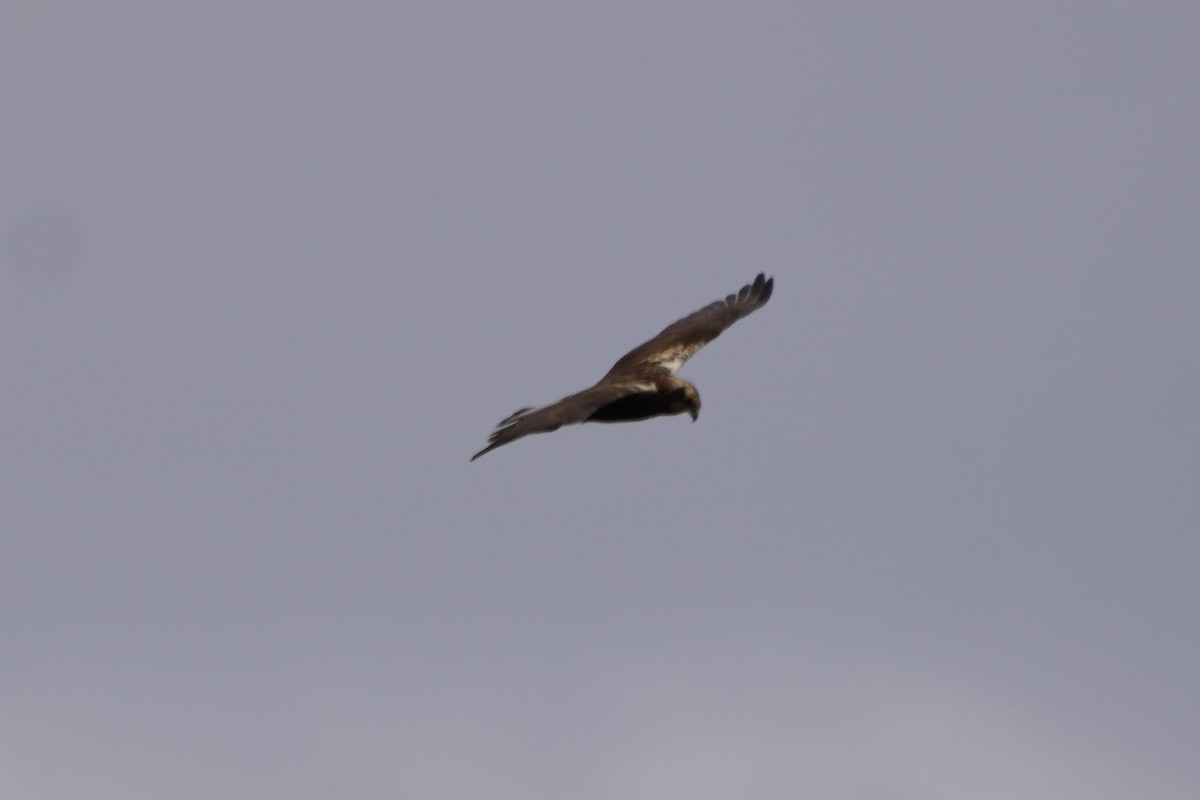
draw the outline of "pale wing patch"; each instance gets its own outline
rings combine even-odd
[[[674,375],[691,356],[700,349],[700,345],[677,345],[652,356],[649,362],[664,368]]]
[[[665,368],[672,374],[676,374],[682,366],[687,358],[682,354],[677,352],[665,358],[661,358],[655,359],[655,363]]]
[[[658,387],[656,384],[647,382],[623,382],[617,385],[631,390],[624,396],[645,392],[658,392]]]

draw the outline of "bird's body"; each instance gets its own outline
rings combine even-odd
[[[767,279],[760,273],[752,284],[673,323],[653,338],[626,354],[593,386],[545,407],[521,409],[500,422],[489,438],[488,446],[474,455],[472,461],[492,450],[529,434],[553,431],[566,424],[585,422],[617,422],[642,420],[657,416],[689,413],[694,421],[700,410],[700,397],[694,385],[675,374],[689,357],[735,322],[765,304],[773,291],[773,279]]]
[[[677,379],[673,381],[665,378],[653,383],[654,389],[647,391],[638,391],[603,405],[585,420],[591,422],[614,422],[643,420],[657,416],[677,414],[688,410],[689,406],[685,388],[692,385]],[[699,400],[696,394],[695,406],[698,412]]]

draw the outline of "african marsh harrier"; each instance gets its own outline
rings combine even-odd
[[[696,421],[701,405],[699,394],[693,384],[676,376],[677,371],[695,353],[736,321],[765,305],[773,292],[773,278],[767,280],[761,272],[753,282],[722,300],[715,301],[670,325],[653,338],[626,354],[593,386],[542,408],[522,408],[500,422],[489,438],[487,446],[472,457],[472,461],[494,449],[530,434],[553,431],[564,425],[585,422],[614,422],[643,420],[654,416],[687,413]]]

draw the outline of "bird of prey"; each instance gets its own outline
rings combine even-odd
[[[474,455],[472,461],[494,449],[530,434],[554,431],[564,425],[586,422],[615,422],[643,420],[654,416],[687,413],[696,421],[701,405],[699,394],[693,384],[676,376],[677,371],[695,353],[736,321],[765,305],[773,292],[773,278],[766,279],[761,272],[751,284],[682,318],[662,330],[658,335],[627,353],[593,386],[542,408],[522,408],[500,422],[488,440],[488,446]]]

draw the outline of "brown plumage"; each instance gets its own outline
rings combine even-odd
[[[632,421],[687,412],[695,422],[700,409],[700,397],[693,384],[675,376],[684,362],[736,321],[758,309],[768,301],[773,290],[773,278],[767,280],[761,272],[752,283],[722,300],[716,301],[671,324],[656,336],[623,356],[596,385],[541,408],[523,408],[501,421],[489,438],[487,446],[472,457],[472,461],[492,450],[529,434],[553,431],[564,425],[590,421],[599,422]]]

